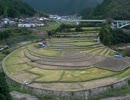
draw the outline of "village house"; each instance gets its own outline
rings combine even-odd
[[[24,27],[29,28],[36,27],[36,25],[31,23],[27,23],[23,24],[22,23],[18,24],[18,27]]]

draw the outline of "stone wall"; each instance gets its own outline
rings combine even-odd
[[[108,85],[95,88],[89,89],[80,90],[78,91],[79,90],[75,91],[67,91],[51,90],[44,89],[29,87],[31,86],[24,86],[25,90],[26,89],[33,94],[38,95],[46,96],[47,95],[58,98],[57,100],[88,100],[89,97],[98,95],[102,93],[108,92],[118,89],[128,86],[129,78],[125,78],[125,79],[119,81],[115,83]],[[13,80],[8,77],[7,78],[8,84],[11,85],[18,85],[20,88],[21,84]]]

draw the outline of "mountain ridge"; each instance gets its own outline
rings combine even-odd
[[[124,20],[130,20],[130,9],[129,4],[130,6],[130,1],[128,0],[104,0],[101,4],[96,7],[89,15],[88,17],[87,13],[85,13],[82,15],[84,19],[91,19],[89,18],[98,19],[109,19]]]
[[[22,0],[22,1],[26,2],[36,8],[44,11],[51,14],[67,15],[76,14],[80,12],[82,10],[86,8],[90,8],[88,9],[95,7],[103,1],[104,0],[36,0],[38,1],[30,0]]]
[[[0,0],[0,16],[5,17],[13,17],[28,16],[33,16],[36,12],[37,14],[37,11],[26,3],[23,2],[19,0]]]

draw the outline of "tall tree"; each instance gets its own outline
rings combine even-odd
[[[5,75],[2,71],[0,74],[0,100],[12,100],[10,93],[9,95],[9,90],[8,86],[6,82]]]
[[[103,43],[105,45],[109,46],[114,45],[120,43],[126,43],[130,42],[130,35],[125,33],[120,29],[112,29],[108,23],[107,23],[103,24],[103,25],[100,31],[99,35],[101,43]]]

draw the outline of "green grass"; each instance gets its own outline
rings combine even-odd
[[[6,59],[5,64],[6,65],[10,65],[14,64],[23,63],[24,62],[20,56],[21,50],[23,49],[20,49],[14,52],[13,53],[13,54]]]
[[[0,62],[3,60],[6,55],[1,53],[0,54]]]
[[[81,46],[85,46],[97,44],[96,42],[89,42],[85,41],[87,42],[77,42],[71,43],[72,45]]]
[[[98,49],[90,53],[98,55],[99,54],[103,51],[103,47],[102,49]]]
[[[59,82],[59,81],[62,82],[74,82],[85,81],[101,78],[108,77],[112,75],[115,75],[116,73],[112,71],[105,70],[97,68],[93,68],[81,70],[47,70],[38,68],[34,68],[29,70],[28,71],[32,73],[37,74],[40,76],[38,79],[37,79],[33,81],[44,82],[56,82],[54,81]],[[64,71],[64,74],[61,73]]]
[[[38,27],[35,29],[39,30],[43,31],[41,30],[48,31],[53,30],[57,28],[61,25],[61,23],[53,22],[49,22],[48,21],[47,26],[42,27]]]
[[[102,50],[103,51],[98,54],[100,55],[105,55],[108,49],[109,48],[105,48]]]
[[[38,68],[37,69],[37,66],[33,67],[33,69],[31,65],[27,65],[22,58],[22,54],[24,49],[19,49],[16,51],[10,56],[6,59],[5,63],[7,70],[11,75],[16,74],[23,73],[25,69],[26,70],[27,70],[33,75],[39,75],[39,78],[38,78],[33,81],[42,82],[75,82],[86,81],[93,80],[101,78],[108,77],[113,75],[118,74],[117,76],[121,78],[122,78],[126,77],[130,75],[130,69],[124,71],[120,74],[117,72],[107,70],[93,67],[91,68],[80,70],[49,70]],[[61,51],[56,51],[52,49],[48,48],[38,48],[34,47],[34,44],[30,44],[32,45],[27,46],[31,51],[40,55],[51,56],[57,56],[61,54]],[[103,46],[98,48],[92,49],[91,48],[91,52],[94,53],[98,54],[99,52],[103,51],[103,55],[106,51],[106,47]],[[86,45],[94,44],[94,42],[74,42],[80,44],[85,43],[86,43]],[[37,59],[37,57],[35,58],[33,58],[29,55],[27,55],[33,59]]]
[[[40,75],[41,77],[35,80],[36,81],[41,82],[45,81],[46,82],[58,81],[62,73],[62,70],[46,70],[38,68],[34,68],[27,71],[29,71],[29,72]]]
[[[109,53],[110,56],[114,56],[116,52],[115,52],[111,50]]]
[[[33,46],[38,44],[39,43],[36,43],[32,44],[28,46],[29,50],[30,50],[35,53],[39,55],[48,56],[55,56],[53,57],[58,56],[61,54],[61,51],[57,51],[50,48],[36,48]]]
[[[81,29],[84,31],[99,31],[101,27],[82,27]],[[69,30],[74,31],[75,31],[75,28],[72,28]]]
[[[39,49],[34,51],[35,53],[40,55],[47,56],[56,56],[60,55],[61,52],[60,51],[56,51],[52,49],[46,48],[48,49]]]
[[[23,63],[25,62],[21,59],[23,58],[18,57],[14,57],[10,56],[11,57],[8,57],[5,63],[5,65],[12,65],[22,63]]]
[[[118,77],[120,78],[124,78],[129,76],[130,74],[130,68],[128,68],[128,69],[124,71],[120,74],[119,75]]]
[[[90,69],[79,70],[65,71],[65,73],[63,77],[62,81],[67,81],[71,82],[76,81],[86,81],[96,79],[110,76],[115,74],[115,72],[110,71],[97,68],[88,68]]]
[[[19,74],[24,72],[26,70],[31,68],[33,67],[26,65],[28,64],[17,64],[15,65],[10,65],[6,66],[7,70],[10,74],[11,75]]]
[[[98,30],[98,31],[102,28],[100,27],[85,27],[81,28],[84,30],[95,31],[93,30]]]

